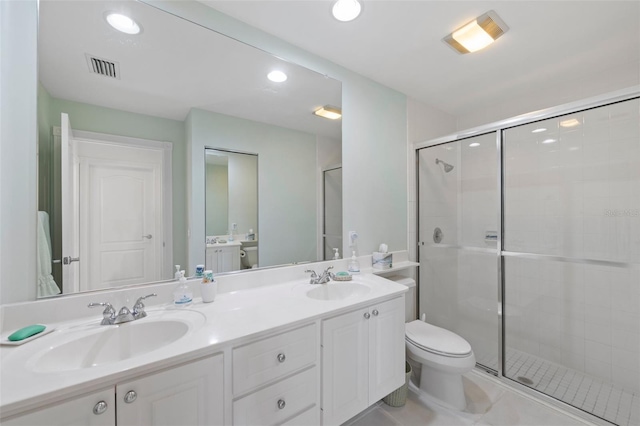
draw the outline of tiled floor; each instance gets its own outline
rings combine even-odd
[[[577,371],[564,367],[525,353],[511,349],[507,349],[506,364],[506,376],[515,380],[521,378],[529,379],[532,383],[524,383],[546,394],[621,426],[631,426],[640,425],[640,395],[632,393]]]
[[[342,426],[412,426],[453,425],[457,426],[476,425],[484,426],[491,425],[571,426],[585,425],[589,423],[525,396],[492,378],[485,373],[474,370],[464,375],[465,393],[467,397],[468,406],[466,412],[457,412],[438,405],[430,397],[419,396],[411,384],[406,406],[400,407],[391,407],[381,402],[347,422]]]

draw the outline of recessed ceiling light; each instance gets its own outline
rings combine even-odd
[[[326,105],[314,111],[314,114],[325,118],[333,120],[338,119],[341,117],[341,109],[339,108],[328,105]]]
[[[443,40],[454,49],[458,52],[464,54],[474,52],[482,49],[492,43],[509,30],[509,28],[495,12],[491,10],[468,23],[446,36]]]
[[[268,79],[274,82],[280,83],[286,81],[288,77],[285,73],[281,71],[275,70],[276,71],[271,71],[267,76]]]
[[[573,118],[561,121],[560,122],[560,126],[566,128],[574,127],[580,125],[580,121],[574,118]]]
[[[344,22],[352,21],[360,15],[362,7],[358,0],[337,0],[334,4],[332,10],[333,16],[338,20]]]
[[[555,139],[548,138],[550,139],[546,139],[541,142],[544,144],[548,144],[557,142],[557,140]]]
[[[469,143],[469,147],[475,147],[480,146],[480,143],[475,142],[470,144]]]
[[[543,132],[547,130],[546,128],[537,128],[533,130],[532,129],[532,133],[539,133]]]
[[[131,35],[139,34],[142,30],[141,26],[135,21],[131,18],[125,15],[118,13],[112,12],[108,12],[105,14],[105,18],[108,24],[118,31]]]

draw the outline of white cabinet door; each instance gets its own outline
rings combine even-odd
[[[398,298],[372,306],[369,310],[371,314],[369,326],[369,404],[373,403],[384,397],[404,384],[405,380],[405,339],[404,314],[405,306],[403,298]]]
[[[117,420],[118,426],[131,425],[179,425],[183,426],[202,425],[220,425],[224,424],[223,411],[224,404],[223,393],[223,356],[219,354],[208,358],[118,385],[116,389],[118,407]]]
[[[322,417],[323,425],[339,425],[362,411],[402,385],[405,379],[404,311],[405,307],[404,296],[380,303],[327,320],[322,323],[322,344],[323,348],[322,371]]]
[[[81,397],[60,403],[54,406],[42,409],[10,419],[1,421],[3,425],[10,426],[67,426],[71,425],[84,426],[114,426],[116,420],[115,399],[113,387]],[[101,403],[105,405],[98,405]]]
[[[227,272],[241,269],[240,268],[240,248],[236,246],[219,249],[218,254],[218,272]]]
[[[322,421],[323,425],[339,425],[369,406],[368,399],[368,361],[369,357],[368,334],[368,324],[370,320],[364,317],[368,310],[362,309],[323,321],[322,328]]]
[[[218,271],[218,249],[214,248],[207,248],[206,251],[206,256],[205,269],[207,270],[211,270],[214,274],[219,272]]]

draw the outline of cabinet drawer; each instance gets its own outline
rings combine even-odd
[[[317,393],[318,389],[317,372],[317,366],[310,369],[235,401],[233,405],[233,425],[256,425],[267,426],[281,424],[284,420],[295,417],[299,413],[310,408],[317,408]]]
[[[318,406],[316,405],[302,413],[287,421],[281,424],[280,426],[312,426],[320,424],[320,411]]]
[[[315,323],[307,326],[233,349],[233,390],[235,395],[239,394],[266,383],[271,380],[276,379],[315,362],[317,350],[317,335]]]

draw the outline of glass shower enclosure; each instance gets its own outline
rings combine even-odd
[[[590,103],[507,121],[472,132],[472,136],[448,138],[427,143],[417,149],[419,254],[420,258],[419,313],[425,313],[428,322],[461,334],[472,346],[479,366],[518,386],[531,389],[617,425],[640,425],[640,102],[637,93]]]

